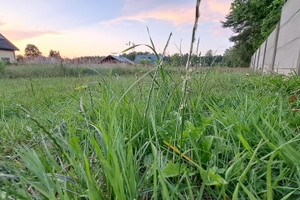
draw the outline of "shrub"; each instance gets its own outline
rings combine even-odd
[[[142,59],[141,61],[140,59],[140,64],[145,65],[153,65],[153,64],[150,59]]]
[[[10,62],[6,61],[0,60],[0,73],[2,73],[5,68],[9,63]]]

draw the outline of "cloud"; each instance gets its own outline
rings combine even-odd
[[[221,1],[215,0],[209,0],[211,1],[207,1],[208,7],[209,5],[210,10],[216,11],[223,15],[226,15],[229,11],[231,3],[231,0],[225,0]]]
[[[11,40],[17,41],[31,38],[48,35],[61,35],[61,33],[53,31],[49,31],[31,30],[23,30],[25,29],[18,27],[20,28],[16,29],[17,25],[12,23],[8,24],[1,21],[0,20],[1,33]]]
[[[170,4],[166,5],[159,5],[155,8],[149,10],[145,9],[136,14],[126,14],[120,17],[110,20],[100,22],[100,24],[107,25],[127,24],[128,25],[133,24],[129,22],[137,21],[135,22],[145,23],[151,19],[164,21],[172,23],[174,26],[179,27],[183,25],[189,25],[193,24],[195,15],[195,6],[190,4]],[[225,14],[229,12],[230,4],[230,0],[226,0],[220,3],[221,0],[212,0],[210,1],[206,1],[201,4],[200,12],[201,16],[200,18],[200,22],[221,22],[219,21],[225,18]],[[126,0],[131,1],[133,0]]]
[[[100,24],[110,25],[123,24],[130,24],[131,21],[143,23],[146,23],[149,19],[160,20],[170,22],[175,25],[177,26],[181,24],[187,23],[192,19],[193,13],[193,12],[189,7],[185,6],[176,6],[172,5],[174,6],[165,6],[155,9],[141,12],[137,14],[131,15],[125,15],[118,18],[106,21],[100,22]]]
[[[213,22],[218,23],[225,18],[226,14],[229,13],[231,2],[231,0],[211,0],[209,1],[205,1],[205,2],[201,4],[200,11],[201,19],[200,17],[200,22]]]
[[[59,35],[61,34],[57,32],[45,31],[32,31],[14,30],[2,30],[1,32],[10,39],[16,41],[27,39],[28,39],[41,36],[48,35]]]

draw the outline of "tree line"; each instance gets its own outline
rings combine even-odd
[[[27,44],[25,48],[25,54],[24,56],[20,55],[17,56],[17,61],[19,62],[23,62],[25,58],[26,59],[35,59],[39,57],[42,57],[42,53],[38,48],[38,47],[33,44]],[[59,51],[51,50],[50,49],[49,56],[47,57],[57,59],[61,59],[61,56]]]
[[[208,50],[204,56],[201,56],[201,54],[197,55],[198,54],[193,54],[191,58],[191,66],[195,67],[212,66],[225,66],[223,60],[224,62],[224,56],[222,55],[214,55],[216,54],[212,50]],[[165,65],[167,66],[174,67],[185,66],[186,63],[188,58],[188,54],[187,53],[183,54],[176,53],[172,55],[165,55],[163,59]],[[130,60],[134,61],[135,57],[138,55],[153,55],[155,54],[145,51],[147,52],[140,52],[132,51],[134,52],[120,54],[121,57],[124,57]],[[151,64],[149,63],[144,63],[147,64]]]
[[[206,66],[224,66],[224,56],[220,55],[214,55],[213,50],[208,50],[204,56],[193,54],[191,60],[191,65],[195,67]],[[104,56],[85,56],[71,59],[67,58],[62,58],[59,51],[50,50],[48,58],[53,58],[57,60],[63,60],[68,61],[74,63],[100,63]],[[168,55],[164,57],[164,61],[165,65],[173,67],[184,66],[186,63],[188,58],[188,54],[179,54],[177,53],[172,55]],[[25,49],[25,56],[19,55],[17,57],[18,62],[22,62],[27,59],[28,60],[32,59],[45,58],[40,51],[36,46],[32,44],[28,44]],[[132,51],[134,52],[120,54],[119,56],[125,57],[134,62],[136,55],[153,55],[153,53],[147,52],[140,52]],[[152,64],[146,62],[143,64]]]
[[[46,58],[49,58],[58,62],[60,62],[64,61],[70,63],[78,64],[89,63],[100,63],[100,61],[105,57],[103,56],[84,56],[76,58],[71,59],[67,58],[62,58],[59,51],[55,50],[50,50],[48,56],[48,57],[43,56],[38,47],[32,44],[28,44],[26,47],[24,52],[25,52],[24,56],[20,55],[17,56],[17,61],[21,63],[28,60],[30,61],[33,60],[38,60],[45,61]]]

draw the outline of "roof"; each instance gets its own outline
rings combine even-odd
[[[121,62],[127,62],[131,64],[133,64],[135,63],[130,60],[124,57],[116,56],[111,55],[111,57],[112,57]]]
[[[7,50],[20,50],[8,40],[0,33],[0,49]]]
[[[135,63],[130,60],[124,57],[110,55],[106,57],[100,62],[109,62],[111,59],[112,58],[120,62],[125,62],[126,63],[133,64]]]
[[[141,60],[149,60],[153,63],[158,60],[156,55],[152,55],[151,54],[147,55],[136,55],[136,57],[134,61],[136,63],[140,63]],[[161,59],[161,57],[163,56],[159,55],[159,59]]]

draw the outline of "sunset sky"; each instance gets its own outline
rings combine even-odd
[[[129,46],[125,45],[130,41],[136,44],[145,43],[150,43],[146,28],[148,25],[153,40],[159,52],[163,51],[164,46],[171,31],[173,35],[168,50],[168,54],[179,53],[175,45],[179,46],[181,38],[182,40],[182,50],[185,54],[188,50],[191,38],[191,33],[194,20],[196,0],[110,0],[110,1],[98,0],[0,0],[0,32],[12,42],[21,50],[15,54],[24,54],[24,49],[27,44],[35,44],[40,50],[44,56],[48,56],[50,50],[58,50],[62,56],[73,58],[81,56],[101,56],[115,53],[118,54]],[[229,36],[232,34],[230,30],[221,28],[221,22],[229,11],[231,0],[202,0],[200,11],[201,15],[197,36],[200,37],[200,49],[203,55],[207,50],[211,49],[219,54],[223,54],[224,50],[232,45],[228,40]],[[144,47],[135,49],[139,51],[149,50]]]

